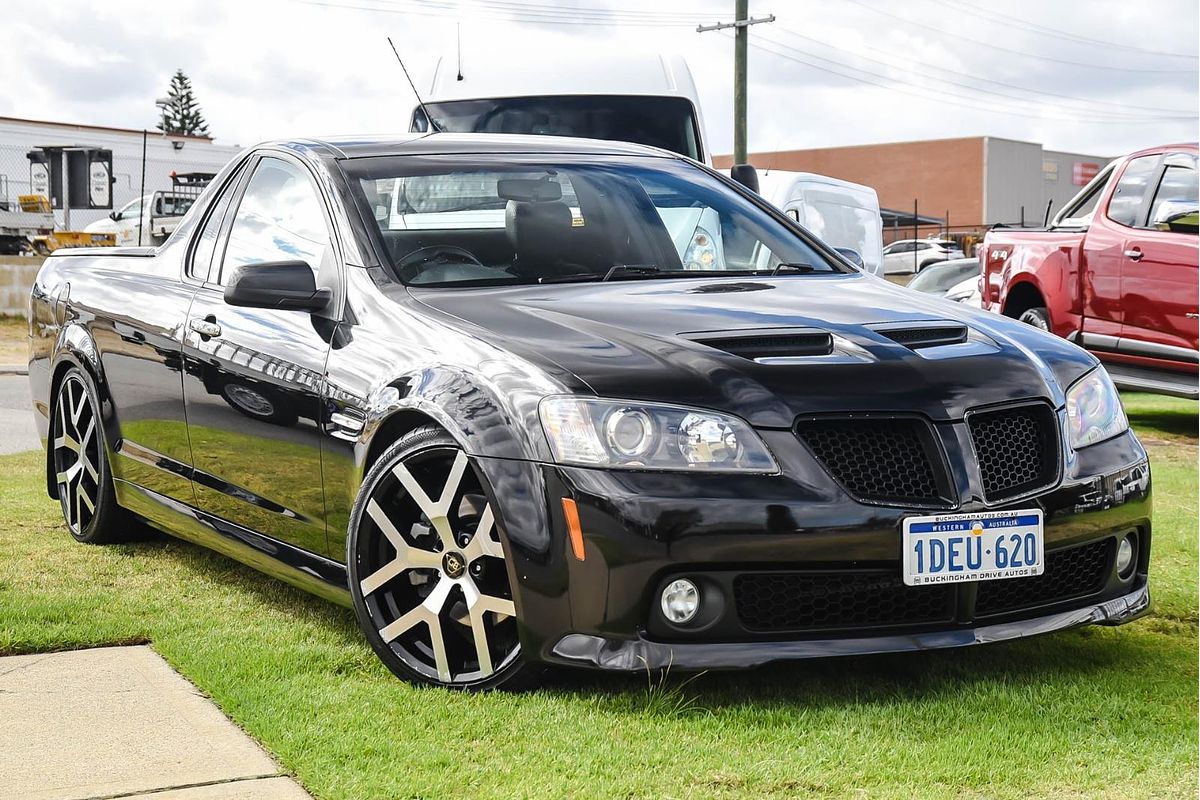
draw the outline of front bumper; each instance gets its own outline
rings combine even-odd
[[[1043,509],[1048,572],[1053,557],[1090,550],[1099,582],[1062,594],[1013,580],[992,582],[990,607],[982,600],[989,588],[978,582],[950,585],[942,615],[915,619],[875,617],[877,605],[856,616],[767,628],[747,622],[735,590],[737,577],[769,574],[867,577],[866,592],[888,582],[888,598],[908,596],[899,584],[900,529],[906,515],[929,512],[858,503],[788,448],[787,438],[768,442],[782,465],[776,476],[707,476],[590,470],[486,458],[479,461],[496,491],[511,549],[510,566],[525,656],[549,663],[618,670],[673,666],[686,669],[738,668],[779,660],[933,649],[1008,640],[1087,624],[1122,624],[1145,612],[1149,605],[1148,570],[1151,541],[1151,479],[1145,451],[1132,432],[1068,456],[1055,486],[1006,506]],[[671,627],[658,609],[658,592],[674,576],[706,580],[722,596],[718,611],[696,626]],[[577,561],[570,553],[560,500],[574,498],[582,521],[585,558]],[[1131,532],[1139,539],[1137,566],[1132,576],[1119,580],[1112,566],[1118,540]],[[986,509],[965,481],[959,512]],[[855,597],[856,588],[838,595],[833,605]]]
[[[551,648],[555,659],[574,664],[615,671],[637,671],[651,669],[695,670],[749,668],[777,661],[851,655],[865,655],[930,650],[1007,641],[1091,624],[1121,625],[1145,614],[1150,608],[1149,587],[1143,585],[1129,594],[1076,609],[1026,620],[970,628],[901,635],[884,635],[860,638],[813,639],[754,642],[673,643],[652,641],[640,635],[634,639],[615,639],[585,634],[567,634]]]

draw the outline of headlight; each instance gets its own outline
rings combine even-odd
[[[683,256],[682,261],[684,268],[690,270],[710,270],[719,268],[717,261],[717,250],[711,234],[704,227],[697,227],[691,240]]]
[[[1101,442],[1118,435],[1128,429],[1128,421],[1117,391],[1105,369],[1101,365],[1075,383],[1066,391],[1066,398],[1070,443],[1073,448],[1077,449]]]
[[[539,409],[542,424],[555,459],[558,463],[582,466],[629,469],[772,473],[778,470],[776,462],[756,433],[741,419],[718,412],[681,407],[563,396],[542,399]]]

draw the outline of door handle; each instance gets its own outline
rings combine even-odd
[[[1132,248],[1124,251],[1124,255],[1129,259],[1133,261],[1140,261],[1143,257],[1143,252],[1137,248]]]
[[[198,318],[193,318],[189,320],[189,325],[190,329],[199,334],[202,340],[220,336],[222,332],[221,326],[217,324],[214,316],[210,315],[202,319]]]

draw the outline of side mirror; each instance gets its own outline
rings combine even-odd
[[[756,169],[752,164],[745,163],[743,164],[736,164],[731,167],[730,176],[733,180],[743,185],[752,191],[758,193],[760,185]]]
[[[328,289],[316,287],[313,270],[306,262],[297,260],[248,264],[238,267],[224,290],[224,300],[228,305],[258,308],[307,311],[311,313],[323,310],[330,302],[332,295]]]
[[[108,215],[110,219],[114,221],[118,221],[121,217],[120,212],[118,211],[113,211]]]
[[[1182,233],[1197,233],[1200,228],[1200,208],[1193,202],[1184,200],[1180,201],[1171,200],[1160,203],[1156,209],[1150,222],[1150,226],[1158,230]]]
[[[865,262],[861,254],[856,250],[852,248],[842,247],[833,248],[841,255],[860,269],[866,269]]]

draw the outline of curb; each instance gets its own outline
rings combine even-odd
[[[15,364],[0,364],[0,375],[28,375],[28,369],[27,365]]]

